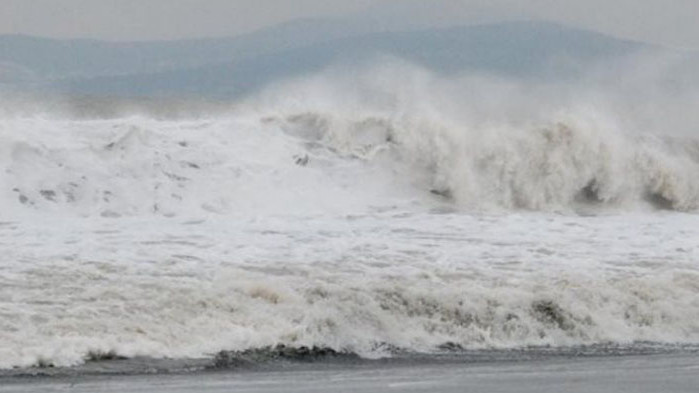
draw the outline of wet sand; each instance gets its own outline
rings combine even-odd
[[[671,354],[568,358],[559,357],[546,359],[521,361],[429,362],[372,363],[344,364],[310,364],[272,369],[256,369],[146,375],[123,375],[99,376],[79,375],[52,377],[12,377],[0,379],[0,392],[156,392],[379,392],[393,391],[410,392],[543,392],[547,391],[566,392],[696,392],[699,385],[699,354]]]

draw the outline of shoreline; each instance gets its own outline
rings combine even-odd
[[[482,365],[494,363],[513,363],[571,361],[593,359],[617,359],[658,356],[683,356],[699,358],[699,344],[670,344],[642,342],[630,344],[604,344],[564,347],[529,347],[510,349],[473,349],[449,348],[435,353],[418,353],[397,350],[387,356],[375,358],[365,358],[353,353],[338,352],[328,348],[287,347],[283,345],[242,351],[222,351],[209,357],[177,359],[141,357],[128,358],[109,353],[76,366],[68,367],[41,366],[0,370],[0,382],[19,380],[47,380],[69,378],[130,377],[167,375],[199,375],[223,373],[274,372],[282,370],[298,370],[362,368],[383,368],[443,365]]]
[[[63,375],[59,377],[20,377],[0,378],[0,392],[34,392],[69,391],[103,393],[120,391],[179,392],[219,392],[230,391],[263,392],[351,391],[356,392],[410,391],[455,392],[471,391],[536,392],[548,388],[563,392],[607,391],[624,392],[693,392],[699,384],[699,354],[695,352],[674,353],[564,356],[556,355],[534,359],[473,358],[469,360],[462,358],[401,359],[352,362],[326,362],[294,363],[284,362],[273,367],[262,367],[148,374]]]

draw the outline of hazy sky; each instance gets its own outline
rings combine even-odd
[[[191,37],[236,35],[298,17],[340,16],[371,17],[387,21],[387,26],[415,25],[428,26],[512,19],[542,18],[600,31],[619,36],[674,46],[699,49],[699,0],[340,0],[57,0],[0,0],[0,33],[19,33],[52,37],[84,37],[115,40],[169,39]]]

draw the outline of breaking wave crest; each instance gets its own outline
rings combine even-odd
[[[663,138],[651,135],[637,136],[623,135],[607,125],[575,121],[554,121],[544,125],[523,127],[500,125],[473,128],[426,119],[419,116],[346,118],[327,113],[304,113],[284,117],[279,123],[283,129],[312,135],[312,141],[346,156],[356,157],[371,162],[381,155],[388,156],[404,169],[411,168],[403,175],[416,177],[412,180],[424,190],[453,201],[457,206],[478,209],[572,210],[593,206],[606,206],[631,209],[647,204],[659,208],[685,211],[696,210],[699,206],[699,140]]]
[[[419,102],[381,104],[314,105],[311,99],[303,104],[241,105],[229,115],[202,120],[172,121],[136,117],[107,120],[53,120],[30,118],[3,120],[0,129],[4,205],[43,211],[65,210],[83,215],[124,216],[146,214],[174,216],[205,211],[226,214],[247,210],[274,211],[282,208],[353,210],[411,200],[426,207],[447,203],[464,211],[521,210],[574,212],[601,209],[636,210],[650,207],[692,212],[699,207],[699,139],[623,129],[624,122],[590,109],[567,108],[522,121],[468,115],[469,106],[445,109]]]

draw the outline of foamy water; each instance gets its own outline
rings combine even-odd
[[[212,216],[198,221],[175,219],[84,219],[68,222],[62,219],[44,220],[41,224],[3,223],[2,348],[3,367],[32,365],[41,359],[61,365],[79,364],[88,352],[114,352],[126,356],[201,357],[223,349],[246,349],[277,344],[326,346],[376,357],[392,346],[415,351],[434,351],[441,344],[452,343],[469,348],[513,348],[529,345],[572,345],[640,340],[673,343],[696,343],[699,336],[698,272],[696,266],[698,229],[695,216],[674,214],[584,218],[535,214],[488,216],[394,212],[348,216],[300,217],[276,216],[227,219]]]
[[[263,96],[235,107],[228,114],[188,120],[172,120],[141,116],[91,120],[51,115],[7,116],[0,121],[0,368],[80,364],[89,353],[181,358],[209,356],[220,350],[242,350],[279,344],[328,347],[375,358],[397,349],[431,353],[446,344],[468,348],[516,348],[532,345],[563,346],[644,341],[679,344],[699,344],[699,176],[699,142],[691,138],[627,129],[627,121],[591,107],[570,106],[523,115],[499,117],[443,98],[419,101],[373,94],[373,101],[339,98],[314,92],[287,93],[282,101]]]

